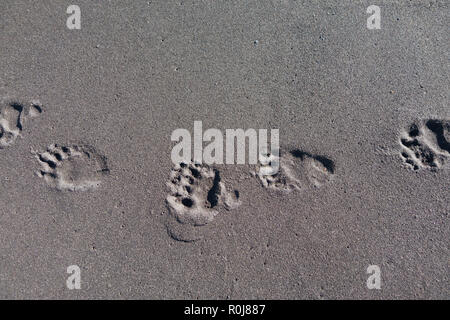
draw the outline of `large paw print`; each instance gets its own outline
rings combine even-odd
[[[85,145],[75,145],[67,146],[51,145],[46,152],[36,154],[37,159],[41,165],[41,169],[37,172],[38,176],[44,179],[50,186],[60,190],[75,191],[84,191],[94,189],[100,185],[103,176],[109,174],[109,170],[106,158],[98,153],[93,147]]]
[[[235,190],[234,192],[228,192],[218,170],[205,165],[180,163],[172,169],[168,185],[170,192],[166,199],[170,218],[168,225],[168,232],[174,239],[188,242],[197,240],[201,238],[201,227],[213,221],[221,208],[231,210],[239,205],[239,192]]]
[[[286,153],[279,152],[280,156],[276,156],[270,153],[264,155],[265,165],[258,166],[256,174],[264,187],[273,190],[288,193],[313,187],[318,188],[326,184],[332,180],[334,175],[335,166],[333,161],[323,156],[315,155],[296,149]],[[279,170],[273,170],[274,167]]]
[[[424,168],[435,170],[444,167],[450,156],[450,121],[444,120],[429,119],[424,121],[419,121],[410,125],[409,129],[402,132],[400,139],[400,143],[402,148],[401,156],[407,165],[414,170],[418,170]]]

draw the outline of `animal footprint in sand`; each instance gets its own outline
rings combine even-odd
[[[267,165],[260,165],[256,173],[264,187],[270,189],[287,193],[313,187],[318,188],[332,180],[335,170],[335,166],[333,161],[323,156],[314,155],[300,150],[293,150],[284,154],[280,152],[280,156],[275,156],[272,154],[265,154]],[[279,170],[275,173],[271,173],[268,169],[272,167],[273,162],[278,162]]]
[[[59,190],[78,191],[83,191],[97,188],[100,184],[103,176],[109,174],[109,170],[106,157],[99,154],[93,147],[86,145],[75,145],[67,146],[51,145],[46,152],[35,154],[42,167],[36,174],[42,178],[51,186]]]
[[[238,191],[228,192],[218,170],[205,165],[191,163],[189,164],[181,163],[173,168],[170,175],[170,180],[167,184],[170,190],[166,200],[169,212],[169,218],[167,226],[169,235],[176,240],[187,242],[195,241],[202,238],[203,227],[212,222],[222,207],[228,210],[234,209],[240,204]]]
[[[9,102],[7,103],[2,103],[0,110],[0,149],[5,148],[13,144],[23,129],[23,123],[28,117],[32,117],[36,116],[42,112],[42,108],[36,103],[32,103],[29,107],[25,107],[25,105],[18,102]]]
[[[424,168],[435,170],[445,166],[450,155],[450,120],[445,120],[430,119],[423,121],[419,121],[410,125],[408,130],[403,131],[400,138],[400,143],[402,148],[401,157],[408,166],[414,170],[418,170]]]

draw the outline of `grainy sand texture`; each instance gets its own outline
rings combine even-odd
[[[450,177],[449,37],[450,5],[447,0],[314,1],[286,0],[66,1],[2,0],[0,10],[0,299],[449,299]],[[243,163],[172,162],[174,130],[186,129],[195,141],[194,122],[201,122],[205,154],[208,143],[205,134],[211,128],[222,133],[225,158],[227,128],[268,133],[279,130],[279,147],[263,154],[267,162],[252,163],[250,147]],[[371,4],[380,7],[380,29],[369,29],[367,25]],[[71,4],[80,7],[81,29],[68,29]],[[69,287],[75,273],[80,276],[80,289]],[[278,163],[277,173],[266,169]]]

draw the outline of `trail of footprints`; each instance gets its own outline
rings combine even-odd
[[[436,170],[448,166],[448,160],[450,156],[450,120],[428,119],[430,120],[421,121],[411,124],[408,130],[403,131],[400,137],[400,144],[402,148],[401,156],[404,162],[413,170],[426,169]]]
[[[173,167],[167,184],[169,191],[166,201],[169,213],[167,224],[167,231],[172,238],[179,241],[190,242],[202,239],[204,231],[220,212],[232,210],[239,207],[241,203],[239,191],[227,185],[218,169],[204,164],[192,163],[181,163]],[[96,189],[102,183],[102,178],[110,173],[106,157],[99,153],[94,147],[85,144],[55,145],[48,146],[46,151],[34,154],[41,167],[36,173],[51,187],[63,191],[84,191]],[[259,164],[253,174],[267,190],[287,193],[320,188],[332,181],[335,174],[335,163],[325,156],[316,155],[297,149],[288,151],[280,150],[277,156],[269,153],[265,155],[267,161],[263,164]],[[450,156],[450,120],[428,119],[414,122],[400,135],[401,155],[404,162],[413,170],[426,169],[434,170],[447,167]],[[25,122],[30,118],[38,116],[43,110],[39,103],[25,104],[13,101],[0,104],[0,149],[4,149],[12,145],[21,134]],[[272,172],[273,165],[279,169]]]
[[[167,184],[170,191],[166,199],[169,213],[167,227],[169,235],[177,241],[190,242],[202,239],[207,227],[221,211],[238,208],[241,203],[238,190],[231,190],[223,181],[219,170],[203,164],[191,163],[181,163],[172,169],[169,180]],[[280,163],[280,169],[275,174],[262,165],[258,166],[256,174],[266,189],[287,192],[313,187],[319,188],[330,181],[334,174],[334,162],[322,156],[316,156],[298,150],[294,150],[278,158],[270,155],[266,155],[272,162],[276,161]],[[269,161],[268,165],[273,165]]]
[[[168,185],[170,190],[167,200],[170,220],[168,224],[168,233],[176,240],[188,242],[195,241],[202,238],[202,228],[213,221],[221,207],[229,210],[238,207],[240,203],[238,190],[230,193],[222,182],[219,171],[204,165],[194,164],[181,164],[172,169]],[[263,164],[259,164],[253,174],[257,176],[263,187],[270,191],[288,193],[321,188],[325,186],[333,180],[335,175],[335,165],[334,161],[325,156],[312,154],[298,149],[293,149],[289,151],[280,150],[277,156],[269,153],[265,154],[267,161]],[[429,119],[412,124],[408,131],[403,132],[400,140],[403,150],[400,155],[408,165],[415,170],[422,168],[438,169],[445,166],[450,156],[450,121],[444,120]],[[273,164],[279,169],[272,173]]]
[[[78,145],[70,145],[66,146],[52,145],[45,152],[39,153],[35,152],[35,155],[42,168],[36,172],[38,176],[44,179],[47,183],[50,186],[63,191],[83,191],[95,189],[100,185],[103,176],[107,175],[109,171],[106,158],[99,153],[91,146],[82,144]],[[38,117],[43,111],[42,106],[38,102],[24,103],[13,100],[6,101],[6,103],[4,98],[0,106],[0,149],[5,149],[13,145],[21,134],[24,124],[31,118]]]

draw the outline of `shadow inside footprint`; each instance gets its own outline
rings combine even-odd
[[[300,160],[304,160],[308,157],[313,159],[321,163],[326,169],[330,174],[334,174],[335,170],[335,166],[334,161],[324,156],[318,155],[313,155],[307,152],[302,151],[297,149],[298,150],[293,150],[289,152],[293,155],[293,156],[302,159]]]
[[[450,144],[447,140],[445,136],[445,132],[449,133],[450,131],[450,122],[446,122],[438,120],[428,120],[426,123],[427,128],[433,132],[435,134],[437,143],[440,148],[450,153]]]

